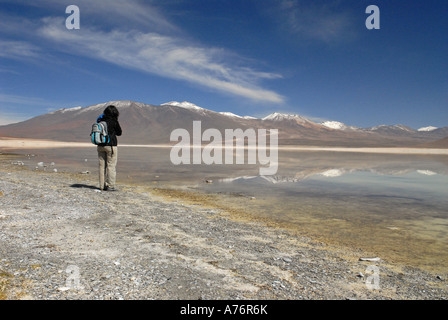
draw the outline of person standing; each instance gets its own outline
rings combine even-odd
[[[117,136],[121,136],[122,130],[118,120],[119,112],[115,106],[109,105],[104,111],[104,112],[97,120],[97,122],[104,121],[107,123],[109,142],[107,143],[98,145],[97,148],[99,163],[99,185],[101,191],[117,191],[116,184],[116,168],[118,157],[118,141]]]

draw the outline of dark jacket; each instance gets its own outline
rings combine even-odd
[[[117,136],[121,136],[122,134],[122,130],[120,125],[118,121],[118,119],[112,118],[110,118],[103,114],[97,120],[97,122],[103,121],[107,122],[108,134],[110,138],[110,142],[106,144],[101,144],[101,146],[117,146],[118,142]]]

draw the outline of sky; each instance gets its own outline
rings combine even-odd
[[[188,101],[204,108],[220,112],[227,111],[243,116],[263,117],[274,112],[303,115],[317,121],[333,120],[360,127],[368,127],[384,124],[403,124],[416,129],[427,126],[448,127],[448,0],[436,0],[234,0],[0,0],[0,125],[21,121],[62,108],[81,107],[116,100],[129,100],[157,105],[172,101]],[[79,29],[66,28],[76,25],[72,11],[65,12],[70,4],[79,7]],[[371,11],[366,12],[368,5],[376,5],[379,11],[379,19],[370,21]],[[367,29],[366,21],[379,24],[379,29]]]

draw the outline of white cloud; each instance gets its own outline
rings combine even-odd
[[[193,45],[178,37],[164,35],[155,32],[121,31],[100,31],[84,26],[79,30],[73,31],[67,30],[60,19],[46,18],[43,26],[38,33],[49,40],[61,45],[60,48],[69,52],[105,61],[124,67],[134,69],[168,78],[182,80],[226,93],[262,102],[279,103],[283,102],[283,97],[272,91],[261,88],[258,84],[261,80],[279,78],[278,74],[257,71],[247,67],[238,67],[235,62],[230,59],[226,59],[227,54],[225,50],[217,48],[209,48]]]

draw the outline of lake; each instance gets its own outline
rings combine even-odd
[[[240,209],[255,217],[271,220],[282,226],[331,244],[344,245],[365,250],[377,256],[398,263],[402,263],[435,271],[448,270],[448,156],[442,155],[377,154],[370,153],[280,150],[278,157],[278,173],[272,176],[259,176],[259,165],[172,165],[170,159],[170,148],[149,148],[119,147],[118,184],[145,184],[152,187],[179,188],[191,191],[219,195],[220,205]],[[24,151],[35,155],[23,159],[26,165],[44,170],[36,164],[43,161],[47,170],[75,172],[88,171],[94,175],[98,174],[96,148],[37,149]]]

